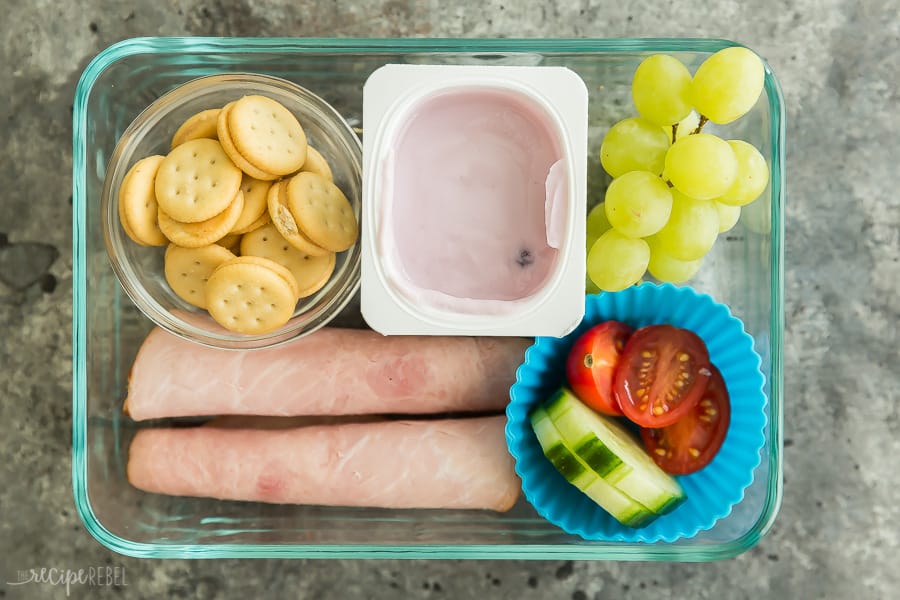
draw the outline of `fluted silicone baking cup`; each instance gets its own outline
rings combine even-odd
[[[753,348],[753,339],[745,332],[743,324],[726,306],[688,287],[644,283],[619,292],[607,292],[586,296],[585,317],[573,332],[562,338],[541,337],[526,351],[524,361],[517,371],[517,379],[510,391],[511,401],[507,408],[506,436],[509,450],[514,458],[525,496],[539,514],[568,533],[590,540],[630,542],[671,542],[692,537],[728,515],[743,498],[745,490],[752,482],[764,442],[766,396],[763,390],[764,378],[760,370],[760,358]],[[731,403],[731,420],[723,445],[711,463],[696,473],[677,477],[687,496],[686,501],[670,513],[659,517],[647,526],[637,529],[624,526],[562,477],[544,455],[532,430],[528,416],[531,410],[546,399],[565,382],[565,362],[569,351],[579,336],[592,326],[608,320],[622,321],[636,328],[654,324],[669,324],[694,331],[707,345],[712,363],[719,368],[728,389]]]

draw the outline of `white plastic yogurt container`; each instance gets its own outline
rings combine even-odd
[[[364,87],[361,312],[371,328],[385,335],[470,335],[561,336],[571,331],[583,317],[584,305],[587,121],[588,94],[582,79],[570,69],[557,67],[386,65],[373,73]]]

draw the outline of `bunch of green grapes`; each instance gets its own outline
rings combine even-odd
[[[600,149],[601,166],[614,178],[606,192],[604,201],[592,209],[587,219],[587,291],[617,291],[641,281],[647,271],[659,281],[682,283],[695,275],[719,234],[733,228],[740,216],[742,207],[754,201],[765,190],[769,177],[767,161],[753,145],[740,140],[727,140],[701,131],[706,123],[727,124],[746,114],[757,103],[764,85],[764,65],[758,56],[744,47],[731,47],[715,53],[703,62],[693,76],[677,58],[661,54],[648,57],[637,68],[632,83],[632,97],[638,116],[615,123],[605,136]]]

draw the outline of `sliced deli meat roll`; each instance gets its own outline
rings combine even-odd
[[[169,417],[223,415],[266,415],[275,416],[373,414],[381,413],[414,414],[497,411],[506,407],[508,391],[531,340],[520,338],[383,336],[370,330],[326,328],[280,347],[246,352],[239,352],[202,347],[155,328],[147,337],[137,355],[130,374],[125,410],[135,421]]]
[[[263,430],[210,427],[145,429],[137,433],[130,446],[127,474],[132,485],[144,491],[163,494],[273,503],[393,508],[486,509],[503,512],[514,506],[521,486],[504,440],[504,416],[456,419],[371,422]]]

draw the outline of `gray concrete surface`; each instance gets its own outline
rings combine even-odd
[[[898,550],[900,479],[896,458],[900,449],[900,361],[897,330],[900,313],[900,204],[896,189],[900,139],[897,82],[900,77],[900,22],[892,0],[803,0],[639,2],[554,1],[525,4],[508,0],[451,2],[398,0],[385,3],[338,1],[170,0],[152,3],[91,0],[77,3],[0,1],[0,377],[0,598],[61,598],[66,590],[34,584],[13,586],[17,571],[42,566],[74,569],[97,565],[125,567],[125,586],[71,588],[71,598],[147,597],[472,598],[849,598],[895,598],[900,585]],[[70,484],[71,403],[71,102],[77,77],[92,56],[116,40],[139,35],[440,36],[704,36],[736,39],[756,49],[770,62],[783,85],[788,117],[788,176],[785,368],[785,496],[780,516],[770,535],[752,550],[734,560],[707,565],[567,562],[351,561],[141,561],[112,554],[86,534],[74,510]]]

